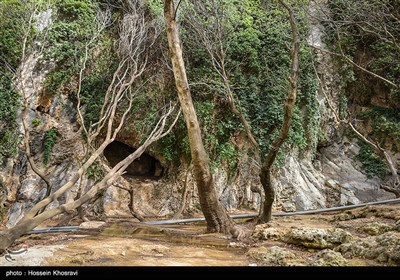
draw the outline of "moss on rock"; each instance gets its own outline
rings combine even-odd
[[[294,253],[287,249],[282,247],[276,246],[272,246],[274,247],[266,248],[267,247],[252,248],[248,251],[247,256],[257,261],[267,265],[274,265],[291,266],[306,265],[304,259],[297,257]]]
[[[349,265],[349,261],[342,256],[341,253],[333,251],[334,250],[329,249],[325,249],[317,253],[315,260],[310,264],[313,266],[345,266]]]

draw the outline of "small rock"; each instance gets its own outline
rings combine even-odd
[[[143,252],[153,253],[158,254],[164,254],[168,252],[170,248],[162,245],[145,244],[147,245],[142,245],[140,246]]]
[[[294,254],[290,251],[284,248],[277,246],[272,246],[274,247],[267,248],[263,247],[257,248],[252,248],[248,251],[247,255],[251,258],[264,263],[269,263],[281,265],[287,265],[291,262],[289,261],[296,258],[295,254]]]
[[[105,223],[106,222],[98,221],[87,221],[89,222],[84,222],[79,225],[80,228],[83,229],[97,229],[104,225]]]
[[[126,251],[124,249],[120,254],[120,255],[125,256],[126,255]]]
[[[393,227],[393,230],[398,231],[400,232],[400,220],[397,220],[397,221]]]
[[[245,244],[238,242],[230,242],[228,246],[230,248],[246,248],[247,246]]]
[[[259,225],[261,226],[257,226],[252,236],[262,240],[270,240],[268,239],[277,240],[283,240],[286,233],[286,231],[285,229],[270,227],[266,227],[263,225]],[[264,227],[259,227],[262,226]]]

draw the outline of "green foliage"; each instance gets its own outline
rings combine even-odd
[[[16,68],[21,57],[22,53],[22,42],[25,32],[24,28],[27,28],[27,24],[30,14],[29,16],[30,1],[24,5],[23,1],[13,0],[2,0],[0,3],[0,50],[1,58],[6,60],[11,67]]]
[[[60,90],[71,90],[73,77],[77,75],[85,45],[92,33],[93,29],[93,24],[95,15],[93,2],[88,0],[55,0],[55,8],[57,12],[57,18],[48,28],[44,58],[47,61],[51,60],[56,63],[56,67],[46,76],[45,87],[51,93],[56,94]]]
[[[308,143],[305,128],[303,124],[304,121],[299,111],[298,107],[295,107],[294,110],[291,126],[289,130],[288,138],[287,143],[294,146],[298,147],[300,150],[304,150],[308,145]]]
[[[35,118],[33,118],[31,122],[33,126],[33,127],[37,127],[41,125],[42,124],[42,120]]]
[[[52,150],[57,141],[58,137],[58,132],[56,128],[51,128],[44,133],[43,144],[43,163],[46,165],[50,162]]]
[[[99,163],[97,162],[95,162],[91,165],[90,165],[86,172],[87,175],[89,179],[93,180],[96,183],[100,182],[104,177],[105,175],[105,173],[103,169]]]
[[[344,94],[340,94],[339,99],[339,116],[342,120],[343,119],[347,118],[348,114],[347,109],[348,111],[348,99]]]
[[[223,101],[225,94],[221,78],[214,71],[207,50],[198,41],[198,33],[191,31],[194,20],[208,33],[212,44],[218,44],[221,37],[225,53],[225,64],[233,91],[239,100],[245,116],[250,123],[262,150],[262,155],[266,154],[282,123],[284,102],[288,92],[288,80],[291,62],[289,48],[291,41],[291,32],[287,12],[277,3],[270,3],[268,9],[263,8],[263,2],[249,1],[220,1],[215,5],[210,1],[204,1],[204,9],[196,14],[194,6],[189,6],[182,36],[186,47],[184,52],[188,57],[187,67],[190,81],[199,81],[199,86],[191,87],[196,103],[196,110],[202,123],[205,142],[213,160],[218,164],[218,145],[224,146],[231,141],[230,137],[238,128],[242,129],[236,116],[232,114],[229,106]],[[318,139],[318,104],[315,97],[317,86],[312,62],[315,58],[308,48],[302,44],[300,55],[300,73],[298,98],[294,112],[293,123],[290,129],[287,149],[296,147],[301,150],[313,150],[316,146]],[[306,14],[301,8],[304,2],[294,1],[293,6],[296,10],[300,32],[303,38],[307,38],[309,30],[307,24]],[[223,124],[225,135],[224,141],[217,135],[214,127]],[[222,25],[222,36],[212,35],[217,32],[215,28],[218,24]],[[212,102],[216,107],[199,107],[199,103]],[[210,86],[200,86],[205,80]],[[208,129],[210,120],[212,124]]]
[[[186,160],[188,163],[190,160],[190,151],[189,140],[186,131],[186,127],[184,122],[183,117],[181,117],[172,133],[161,139],[156,145],[160,151],[166,163],[170,164],[179,165],[181,159]]]
[[[19,138],[15,130],[12,131],[8,130],[1,135],[0,136],[0,160],[2,160],[4,156],[5,157],[11,157],[15,155],[16,155],[18,142],[18,141],[15,140]]]
[[[11,0],[4,0],[0,2],[0,91],[0,161],[5,157],[12,157],[17,151],[18,140],[17,124],[16,119],[20,96],[14,89],[12,84],[13,76],[9,68],[16,69],[22,54],[22,40],[24,36],[24,28],[28,18],[28,9],[29,5],[24,5],[21,1]]]
[[[373,129],[373,134],[376,138],[381,139],[383,143],[380,144],[384,145],[385,140],[389,140],[393,143],[400,143],[400,114],[397,110],[389,108],[372,107],[369,111],[366,111],[359,114],[359,117],[364,120],[371,120],[371,124]]]
[[[357,158],[362,164],[362,166],[368,177],[371,177],[375,175],[380,177],[382,178],[387,174],[387,170],[386,165],[383,159],[375,154],[374,153],[372,149],[368,145],[361,141],[358,141],[358,145],[360,146],[360,150],[358,156],[357,154]]]
[[[104,35],[98,43],[97,48],[99,55],[88,63],[89,70],[85,79],[82,84],[81,97],[82,105],[85,107],[84,114],[85,125],[87,126],[97,121],[102,107],[103,106],[105,94],[112,79],[113,72],[117,66],[116,61],[112,58],[114,57],[113,46],[113,41]]]
[[[153,15],[153,16],[162,15],[163,13],[163,1],[153,0],[145,0],[145,2],[150,11]]]
[[[18,141],[15,140],[18,138],[17,127],[17,121],[16,123],[18,104],[19,106],[19,96],[12,86],[11,81],[11,77],[8,75],[0,73],[0,137],[0,162],[3,156],[8,157],[15,155],[17,148]]]
[[[237,165],[237,161],[239,156],[239,154],[234,145],[230,142],[225,142],[217,147],[217,155],[219,155],[218,159],[221,164],[224,160],[227,163],[228,171],[231,171],[233,173]]]
[[[235,166],[238,158],[238,153],[230,138],[234,133],[238,125],[237,121],[233,121],[233,115],[231,111],[220,107],[214,102],[210,100],[199,100],[195,102],[195,107],[198,118],[202,128],[202,131],[204,144],[211,158],[212,169],[215,170],[223,164],[228,167],[228,171],[233,172]]]
[[[89,0],[55,0],[56,4],[59,10],[60,16],[63,19],[70,22],[80,21],[83,22],[90,22],[93,18],[93,1]]]
[[[378,1],[374,0],[358,1],[336,0],[329,0],[328,5],[331,11],[334,22],[326,22],[328,45],[336,52],[340,52],[340,46],[346,56],[366,69],[388,80],[398,84],[400,77],[400,50],[397,41],[400,36],[400,21],[397,15],[400,8],[400,2],[388,0]],[[387,139],[393,138],[393,142],[398,142],[400,115],[393,112],[399,111],[400,97],[398,89],[389,85],[381,80],[351,65],[343,59],[339,59],[338,63],[341,68],[341,86],[342,90],[341,105],[343,104],[342,99],[346,98],[350,100],[357,106],[372,107],[372,109],[360,115],[366,123],[371,122],[373,130],[371,134],[382,143]],[[373,100],[381,100],[385,97],[384,104],[374,103]],[[347,117],[343,109],[341,111],[341,118]],[[375,108],[379,105],[383,108]]]

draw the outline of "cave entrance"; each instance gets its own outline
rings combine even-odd
[[[144,152],[142,155],[128,166],[124,175],[125,176],[136,178],[145,178],[158,179],[162,177],[164,169],[159,161],[155,158]],[[136,149],[121,142],[117,141],[114,141],[106,147],[104,151],[104,155],[112,167],[116,165],[122,160],[135,151]]]

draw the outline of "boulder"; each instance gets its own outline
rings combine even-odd
[[[84,222],[79,225],[80,228],[83,229],[97,229],[101,227],[105,224],[105,222],[99,221],[86,221],[88,222]]]
[[[293,265],[305,265],[304,260],[298,258],[294,253],[287,249],[282,247],[276,246],[272,246],[274,247],[266,248],[267,247],[252,248],[248,251],[247,256],[255,260],[264,264],[275,265],[288,266]]]
[[[294,228],[286,229],[264,226],[266,225],[257,226],[253,233],[253,237],[263,240],[274,240],[302,246],[309,248],[320,249],[333,248],[352,239],[352,235],[348,232],[342,229],[336,228],[309,228],[305,227],[301,228]]]
[[[293,228],[288,231],[285,238],[285,242],[297,245],[301,245],[308,248],[323,249],[328,248],[332,248],[343,243],[345,243],[352,239],[352,235],[346,231],[342,229],[334,228],[327,228],[329,229],[321,228]]]
[[[313,262],[310,264],[313,266],[345,266],[349,265],[349,261],[342,256],[341,253],[333,251],[334,250],[329,249],[325,249],[317,253],[315,258]]]
[[[393,228],[393,226],[384,223],[374,222],[361,226],[358,230],[358,231],[369,234],[370,235],[379,235],[392,230]]]

